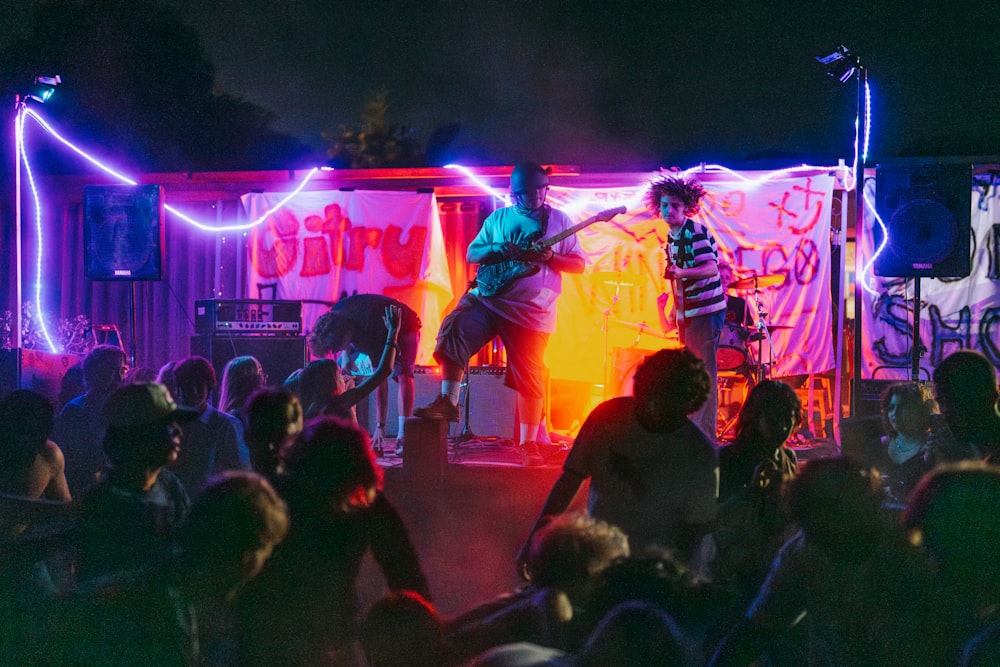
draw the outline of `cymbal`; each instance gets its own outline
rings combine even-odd
[[[679,334],[675,331],[665,334],[660,329],[652,327],[644,323],[636,323],[618,320],[615,320],[616,323],[627,328],[659,338],[666,340],[670,340],[679,339]]]
[[[781,274],[762,274],[760,275],[753,275],[731,282],[727,287],[728,289],[739,290],[751,290],[757,288],[761,288],[782,285],[785,280],[785,276]]]

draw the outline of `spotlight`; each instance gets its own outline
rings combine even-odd
[[[36,101],[40,103],[45,103],[55,93],[55,86],[61,84],[61,78],[58,74],[53,76],[36,76],[34,79],[34,85],[31,91],[26,94],[25,97]]]
[[[817,56],[816,59],[820,63],[828,66],[827,74],[832,77],[837,78],[841,83],[845,83],[853,77],[855,73],[860,67],[860,61],[858,56],[851,54],[845,46],[839,45],[833,53],[825,56]]]

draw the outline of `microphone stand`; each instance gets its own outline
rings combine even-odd
[[[456,444],[459,444],[478,439],[478,437],[471,429],[469,425],[470,415],[471,396],[470,369],[470,362],[468,359],[465,366],[463,379],[464,381],[463,386],[465,390],[465,399],[463,408],[464,412],[463,420],[464,420],[462,432],[454,439]]]

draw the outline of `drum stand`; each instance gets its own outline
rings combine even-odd
[[[613,297],[609,305],[604,311],[603,352],[603,400],[609,400],[609,386],[610,382],[609,365],[609,323],[610,315],[619,302],[620,296],[621,280],[614,281],[615,288]]]
[[[754,376],[755,384],[770,378],[770,370],[774,363],[775,353],[771,336],[767,323],[768,314],[764,309],[763,305],[758,297],[761,292],[756,284],[756,277],[754,277],[755,284],[751,296],[757,311],[757,316],[755,324],[756,332],[750,340],[756,339],[757,344],[757,363],[754,369]],[[764,363],[763,350],[763,344],[766,339],[769,353],[768,363]]]

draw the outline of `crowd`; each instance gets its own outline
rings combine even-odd
[[[401,515],[383,493],[381,430],[374,441],[355,419],[353,406],[386,379],[395,363],[403,313],[390,304],[383,309],[381,353],[373,377],[355,388],[332,360],[315,361],[283,384],[269,384],[258,359],[238,356],[227,364],[220,384],[211,363],[197,356],[166,364],[156,375],[129,370],[121,348],[99,345],[82,360],[82,388],[70,399],[78,372],[67,372],[61,407],[40,394],[20,389],[0,398],[0,663],[14,665],[499,665],[991,665],[1000,657],[1000,433],[996,371],[986,357],[973,351],[957,351],[935,367],[933,387],[899,382],[883,395],[884,437],[862,458],[839,456],[799,462],[788,443],[800,424],[802,408],[794,390],[778,380],[754,385],[739,413],[733,443],[720,446],[693,421],[711,392],[711,378],[700,358],[686,348],[654,352],[637,369],[632,395],[606,400],[588,415],[514,563],[525,579],[524,587],[445,619],[433,607],[433,579],[425,572]],[[358,602],[365,555],[371,555],[390,594],[366,609]],[[567,512],[585,481],[588,495],[585,514]]]

